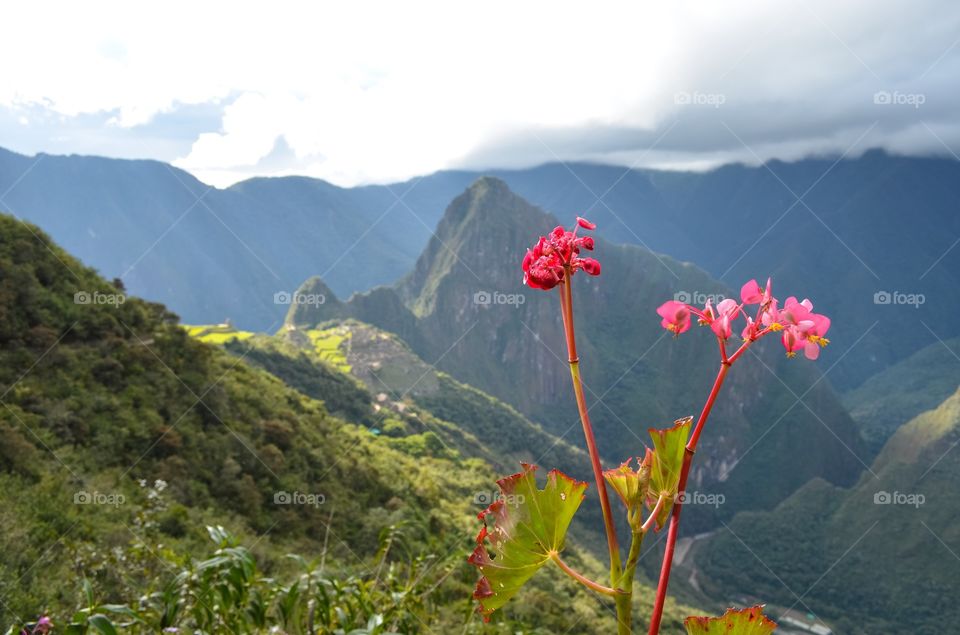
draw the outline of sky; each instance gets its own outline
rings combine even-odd
[[[960,152],[960,4],[952,0],[651,2],[438,2],[250,3],[233,2],[77,3],[16,2],[5,5],[0,71],[0,147],[27,154],[91,154],[124,158],[153,158],[171,163],[220,188],[252,176],[303,174],[346,186],[397,181],[443,169],[524,167],[552,161],[595,161],[637,167],[704,169],[732,161],[790,160],[812,155],[855,156],[876,146],[898,154],[954,156]]]

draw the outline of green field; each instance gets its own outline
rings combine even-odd
[[[190,336],[203,342],[210,344],[222,345],[232,341],[244,341],[254,336],[254,332],[238,330],[227,324],[222,324],[218,325],[181,325]]]

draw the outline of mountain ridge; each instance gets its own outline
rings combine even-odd
[[[960,195],[960,168],[953,162],[935,158],[909,158],[873,151],[856,158],[817,157],[793,162],[771,161],[759,166],[733,164],[700,173],[638,170],[588,163],[549,164],[521,170],[443,171],[395,184],[342,188],[311,177],[252,178],[222,190],[210,189],[168,165],[145,162],[45,155],[40,161],[11,153],[0,155],[0,190],[12,211],[47,228],[57,240],[110,277],[121,276],[133,293],[166,303],[191,323],[212,323],[231,317],[243,327],[266,331],[282,321],[287,307],[273,302],[276,292],[291,292],[309,275],[320,274],[341,297],[393,283],[407,274],[430,239],[449,202],[482,173],[501,178],[527,200],[563,217],[586,214],[599,223],[598,235],[614,242],[637,244],[697,265],[729,283],[766,269],[789,288],[835,307],[835,333],[850,343],[865,336],[838,364],[831,380],[844,392],[935,340],[927,331],[910,328],[921,318],[944,340],[960,335],[960,327],[950,317],[960,311],[960,301],[948,290],[957,287],[958,251],[948,249],[960,230],[952,204]],[[925,297],[921,305],[900,304],[897,293]]]

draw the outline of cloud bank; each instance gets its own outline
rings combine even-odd
[[[556,160],[591,160],[639,166],[701,168],[725,162],[796,158],[812,154],[857,154],[872,146],[898,153],[951,155],[959,150],[960,5],[942,0],[911,2],[766,2],[758,0],[720,3],[407,3],[367,2],[328,4],[157,3],[150,12],[129,3],[48,6],[26,3],[6,8],[7,32],[0,45],[0,145],[22,152],[84,153],[169,160],[207,182],[223,186],[254,175],[306,174],[344,185],[399,180],[445,168],[518,167]]]

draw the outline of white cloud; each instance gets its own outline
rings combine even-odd
[[[880,3],[863,1],[774,3],[759,0],[731,2],[623,3],[492,2],[475,4],[436,2],[414,4],[389,2],[248,4],[164,2],[147,11],[130,3],[42,5],[27,3],[7,8],[5,37],[0,40],[0,106],[48,110],[69,120],[98,113],[142,153],[170,145],[149,143],[157,117],[192,104],[224,104],[220,125],[195,131],[177,156],[162,156],[220,186],[262,171],[311,174],[343,184],[400,179],[446,167],[521,164],[550,160],[584,158],[669,165],[708,165],[722,158],[753,158],[727,128],[732,129],[758,154],[840,150],[874,121],[882,122],[865,142],[909,152],[940,145],[919,122],[923,117],[951,143],[960,140],[951,122],[959,98],[952,87],[960,64],[960,46],[955,46],[960,10],[951,2]],[[882,89],[921,92],[928,96],[922,109],[877,108],[870,96]],[[96,151],[89,135],[65,136],[66,151]],[[263,163],[280,140],[292,155],[282,167]],[[654,153],[643,150],[669,130]],[[720,108],[710,106],[709,95],[723,97]],[[677,94],[691,95],[692,104],[678,103]]]

